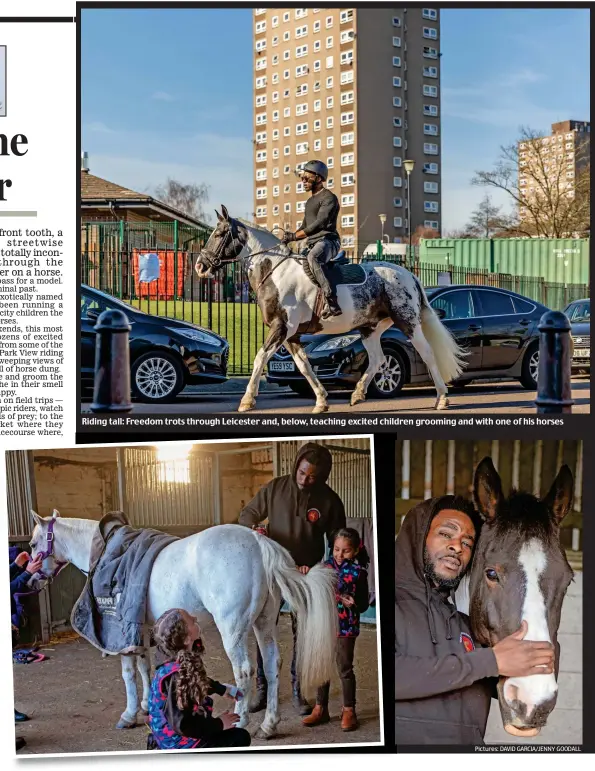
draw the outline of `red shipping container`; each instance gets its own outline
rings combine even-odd
[[[142,298],[171,300],[171,299],[183,297],[185,268],[187,256],[185,252],[177,251],[177,271],[176,267],[176,252],[172,250],[166,250],[134,249],[132,255],[132,266],[135,286],[136,296]],[[160,267],[159,279],[148,283],[139,281],[139,254],[157,253]]]

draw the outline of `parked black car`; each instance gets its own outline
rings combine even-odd
[[[573,342],[573,347],[572,370],[590,372],[590,299],[577,300],[569,304],[564,311],[568,318],[571,324],[571,334]]]
[[[526,389],[535,390],[538,367],[538,324],[541,317],[549,309],[540,303],[504,289],[472,285],[452,285],[426,289],[430,304],[457,339],[468,351],[464,373],[453,387],[460,388],[474,380],[506,377],[519,380]],[[327,390],[352,389],[367,367],[367,355],[358,332],[341,335],[311,335],[302,337],[310,363]],[[392,326],[381,336],[386,363],[370,384],[367,395],[377,398],[391,398],[396,396],[406,384],[423,384],[432,382],[425,365],[407,338]],[[295,367],[288,351],[283,346],[271,359],[268,366],[267,381],[287,386],[298,393],[311,395],[311,388]]]
[[[171,400],[188,384],[215,383],[226,381],[229,346],[228,341],[211,331],[191,323],[175,319],[150,315],[121,301],[101,291],[81,285],[81,379],[83,387],[93,387],[96,335],[94,328],[98,315],[107,309],[124,311],[131,324],[130,344],[131,385],[133,396],[144,402],[160,403]]]

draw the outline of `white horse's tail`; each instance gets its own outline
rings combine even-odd
[[[466,351],[458,345],[455,339],[428,304],[424,294],[425,304],[421,309],[421,325],[423,334],[433,351],[439,371],[445,383],[449,382],[455,379],[462,373]]]
[[[302,691],[306,693],[330,680],[335,668],[335,650],[338,627],[338,617],[335,593],[335,572],[321,565],[315,566],[304,577],[296,568],[295,563],[287,550],[269,538],[253,531],[259,545],[270,589],[276,584],[285,600],[297,616],[297,669]]]

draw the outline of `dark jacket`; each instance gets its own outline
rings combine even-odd
[[[224,730],[222,719],[212,716],[213,700],[207,697],[199,709],[192,707],[181,709],[177,706],[177,673],[174,673],[163,681],[162,689],[166,697],[166,704],[164,710],[164,715],[171,728],[179,735],[199,739],[206,739]],[[214,693],[221,696],[225,694],[226,686],[209,678],[209,696]]]
[[[498,675],[494,652],[488,648],[475,648],[471,635],[468,617],[456,610],[453,591],[449,597],[437,590],[426,577],[423,568],[423,554],[427,535],[439,498],[422,502],[407,513],[396,542],[395,645],[395,735],[397,744],[445,744],[482,745],[495,682],[489,679]]]
[[[27,585],[32,576],[26,570],[26,565],[22,567],[18,566],[15,562],[11,562],[9,567],[11,606],[11,621],[14,626],[18,627],[21,621],[22,606],[15,598],[15,594],[23,593],[29,591]]]
[[[312,244],[323,238],[339,239],[337,228],[337,222],[340,206],[338,198],[324,187],[320,192],[312,196],[306,201],[305,213],[301,228],[306,234],[308,243]]]
[[[324,558],[324,534],[332,544],[332,533],[346,525],[344,506],[340,498],[326,483],[331,470],[332,462],[330,452],[323,447],[323,467],[315,485],[300,491],[295,480],[297,468],[305,452],[321,445],[308,443],[300,449],[294,464],[292,474],[275,478],[260,490],[240,513],[239,523],[248,526],[254,526],[268,518],[270,537],[288,550],[298,566],[312,567]]]

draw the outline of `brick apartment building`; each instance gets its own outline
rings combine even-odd
[[[258,8],[254,10],[254,212],[257,223],[271,229],[278,225],[294,231],[301,221],[307,196],[295,172],[309,159],[322,159],[329,167],[328,185],[341,202],[339,231],[348,254],[360,254],[365,245],[380,238],[382,233],[392,242],[402,242],[408,233],[406,159],[416,161],[411,176],[411,233],[420,225],[441,229],[440,65],[440,11],[433,8],[386,8],[375,9],[323,8]],[[380,214],[387,218],[382,226]]]

